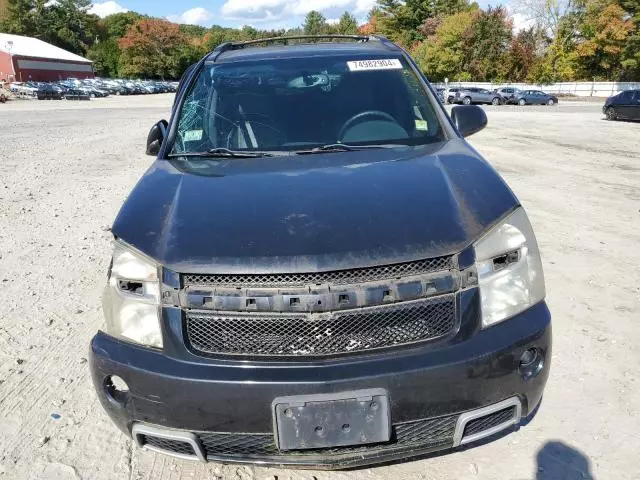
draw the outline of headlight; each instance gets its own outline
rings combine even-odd
[[[523,208],[519,208],[475,243],[476,266],[478,274],[478,282],[481,298],[482,325],[487,327],[514,316],[544,299],[545,295],[545,286],[541,260],[537,243],[531,225]]]
[[[119,242],[116,241],[108,281],[103,294],[103,308],[106,319],[106,331],[111,335],[130,341],[149,346],[162,348],[163,344],[160,326],[160,293],[158,267],[154,262]]]

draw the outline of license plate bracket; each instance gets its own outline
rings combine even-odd
[[[388,394],[384,389],[368,389],[328,394],[278,397],[272,403],[274,430],[276,444],[280,450],[295,450],[314,449],[371,444],[390,441],[391,435],[391,423]]]

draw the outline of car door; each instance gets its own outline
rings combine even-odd
[[[640,120],[640,90],[636,90],[632,92],[632,97],[630,100],[630,104],[628,108],[629,109],[628,114],[628,118],[635,120]]]
[[[532,94],[532,99],[531,103],[538,105],[543,104],[546,102],[544,93],[539,91],[533,91]]]
[[[633,112],[633,106],[632,106],[635,95],[634,96],[634,91],[626,91],[621,93],[618,97],[616,101],[612,106],[615,109],[617,117],[625,119],[632,118]]]

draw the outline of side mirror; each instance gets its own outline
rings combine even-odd
[[[476,105],[465,105],[463,106],[453,106],[451,113],[451,117],[455,126],[463,137],[467,137],[480,131],[485,128],[488,122],[485,111],[480,107]]]
[[[152,156],[157,156],[159,152],[163,142],[166,138],[168,126],[168,122],[165,120],[161,120],[152,127],[148,135],[147,142],[146,150],[146,154]]]

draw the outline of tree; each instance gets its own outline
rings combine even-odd
[[[178,25],[164,20],[154,19],[142,19],[129,27],[125,36],[118,41],[122,52],[120,59],[120,71],[122,75],[138,77],[159,78],[179,78],[185,66],[185,52],[184,48],[187,43],[185,36],[181,33]]]
[[[149,17],[141,15],[135,12],[129,11],[128,12],[118,13],[110,15],[104,18],[101,23],[106,30],[108,37],[116,38],[117,39],[121,38],[126,34],[128,27],[136,23],[143,18],[149,18]]]
[[[5,32],[35,37],[42,40],[78,54],[84,55],[95,39],[98,29],[98,16],[87,14],[91,4],[90,0],[56,0],[55,2],[47,0],[9,0],[6,18],[2,24],[2,28]]]
[[[619,0],[619,4],[623,9],[631,22],[633,23],[633,29],[631,33],[627,38],[625,45],[621,53],[621,65],[623,70],[621,75],[621,79],[635,81],[640,81],[640,0]]]
[[[341,17],[336,27],[336,32],[340,34],[351,35],[355,35],[359,32],[356,18],[348,12],[345,11]]]
[[[87,12],[91,6],[91,0],[56,0],[56,2],[48,2],[46,3],[49,14],[51,16],[54,33],[56,38],[51,42],[60,47],[83,56],[95,40],[98,30],[97,26],[100,18]]]
[[[6,7],[5,18],[0,26],[0,30],[4,31],[8,33],[31,36],[37,31],[37,25],[38,19],[35,14],[37,4],[36,0],[8,0]]]
[[[510,43],[506,57],[504,70],[505,78],[511,81],[522,82],[526,80],[530,72],[538,60],[536,53],[539,49],[538,45],[541,39],[540,31],[538,27],[530,27],[529,29],[521,30],[513,37]]]
[[[367,23],[359,27],[359,33],[365,35],[371,35],[378,32],[378,28],[377,20],[381,13],[378,8],[373,8],[369,13]]]
[[[622,72],[621,63],[621,54],[628,38],[634,27],[632,20],[626,18],[626,12],[617,4],[610,0],[600,0],[590,3],[579,27],[581,39],[576,46],[576,52],[580,66],[580,73],[583,78],[595,78],[603,80],[610,78],[619,78]]]
[[[304,35],[319,35],[327,33],[329,29],[327,24],[326,19],[320,12],[313,10],[306,15],[305,20],[303,25]]]
[[[395,41],[405,46],[411,46],[414,42],[423,40],[425,38],[420,29],[427,19],[432,18],[451,15],[468,9],[470,6],[467,0],[377,0],[377,7],[380,11],[379,20],[381,32]]]
[[[463,35],[474,22],[475,12],[470,10],[444,17],[441,23],[436,29],[435,34],[429,37],[425,41],[417,43],[412,50],[412,54],[423,72],[433,81],[441,81],[448,78],[454,81],[471,80],[471,74],[465,70],[467,48],[464,43]]]
[[[504,7],[490,7],[485,11],[479,10],[474,14],[472,22],[463,33],[462,37],[465,53],[465,66],[464,70],[469,72],[474,80],[485,81],[503,80],[505,73],[504,66],[506,54],[512,35],[512,24]]]
[[[119,74],[119,63],[121,54],[117,39],[113,38],[109,38],[98,42],[91,47],[87,53],[87,57],[94,61],[94,70],[98,76],[105,77],[117,77]]]

